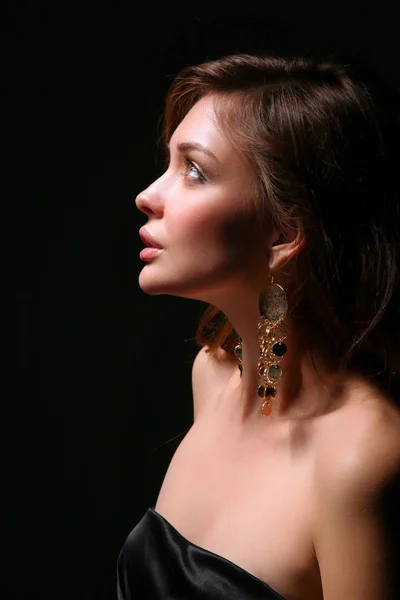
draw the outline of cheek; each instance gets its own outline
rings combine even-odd
[[[216,210],[216,206],[191,206],[185,209],[175,211],[171,218],[171,224],[174,228],[174,238],[178,237],[182,241],[186,241],[199,243],[212,241],[217,244],[230,242],[234,237],[236,232],[240,231],[240,223],[242,220],[239,215],[235,216],[228,210]]]
[[[171,249],[185,247],[191,255],[215,257],[219,260],[234,260],[241,264],[248,261],[255,249],[256,243],[256,231],[254,218],[243,210],[243,206],[233,200],[229,204],[216,201],[200,205],[188,204],[182,208],[176,208],[168,214],[167,220],[171,235]]]

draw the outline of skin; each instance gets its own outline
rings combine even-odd
[[[259,293],[267,288],[272,277],[285,288],[285,275],[292,259],[304,248],[305,240],[300,226],[288,239],[278,230],[261,231],[255,217],[251,194],[252,173],[244,158],[236,152],[216,122],[212,97],[203,98],[194,106],[174,132],[170,142],[170,163],[166,172],[136,197],[137,208],[148,216],[147,228],[164,250],[141,270],[138,283],[148,294],[167,294],[203,300],[223,310],[242,339],[244,371],[240,379],[236,363],[222,351],[214,358],[200,350],[193,366],[194,424],[172,459],[155,508],[190,541],[229,559],[271,586],[288,600],[379,600],[390,597],[387,564],[381,557],[389,553],[381,520],[385,491],[398,481],[400,460],[400,416],[397,408],[367,380],[349,373],[340,375],[328,369],[322,361],[307,354],[304,333],[288,314],[286,318],[288,351],[281,363],[284,373],[270,417],[262,416],[256,391],[259,381],[256,368],[259,349],[257,333]],[[197,149],[181,151],[181,144],[200,143],[214,153],[216,160]]]

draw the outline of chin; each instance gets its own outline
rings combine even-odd
[[[138,282],[139,286],[144,293],[151,295],[157,295],[165,293],[161,288],[160,283],[156,277],[147,276],[147,274],[143,276],[143,271],[139,274]]]
[[[210,269],[204,270],[201,265],[183,265],[183,268],[178,268],[177,264],[173,269],[169,264],[167,267],[157,268],[157,261],[146,263],[139,274],[138,283],[142,291],[149,295],[168,295],[210,303],[215,296],[218,289],[220,291],[220,283],[223,276],[220,269]]]
[[[179,285],[177,281],[175,284],[172,280],[165,277],[165,270],[162,274],[160,271],[156,272],[152,272],[151,265],[149,269],[146,265],[139,274],[138,283],[143,292],[150,295],[179,295],[178,289]]]
[[[190,299],[196,300],[200,300],[199,295],[194,290],[190,290],[187,285],[182,284],[182,277],[177,281],[167,280],[163,280],[159,277],[151,276],[149,274],[142,271],[139,276],[138,282],[141,289],[145,294],[152,295],[166,295]]]

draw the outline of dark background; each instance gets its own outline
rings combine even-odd
[[[167,296],[147,297],[136,284],[142,264],[137,255],[142,247],[137,231],[147,220],[134,206],[135,195],[160,173],[161,165],[156,149],[159,122],[168,85],[181,67],[232,51],[267,50],[297,52],[317,50],[343,52],[365,60],[399,88],[400,84],[399,20],[389,2],[328,4],[316,0],[310,2],[216,3],[163,2],[157,3],[16,3],[9,5],[4,23],[6,46],[3,56],[4,93],[9,103],[2,120],[7,149],[4,178],[9,185],[5,203],[11,214],[2,220],[11,236],[7,254],[15,277],[12,300],[17,309],[18,370],[14,381],[17,393],[3,397],[7,465],[4,471],[7,508],[4,518],[5,530],[10,531],[2,599],[115,599],[115,565],[121,545],[148,506],[153,506],[170,458],[192,421],[191,365],[197,349],[192,340],[202,304]]]

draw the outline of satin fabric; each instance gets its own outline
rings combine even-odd
[[[168,521],[152,508],[149,508],[141,520],[128,536],[118,558],[117,571],[118,600],[267,600],[285,600],[282,596],[264,582],[227,559],[190,542],[179,533]]]

